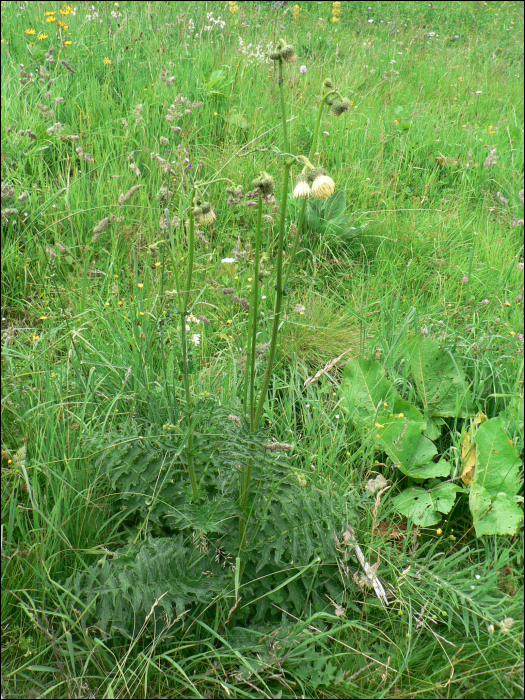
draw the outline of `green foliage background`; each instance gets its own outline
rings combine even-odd
[[[74,13],[40,2],[2,3],[2,193],[2,696],[217,697],[521,697],[523,685],[522,535],[481,536],[478,516],[488,495],[475,489],[434,520],[417,528],[396,500],[411,487],[432,493],[433,477],[461,484],[461,450],[475,411],[489,416],[478,435],[482,452],[485,425],[498,426],[512,465],[512,497],[522,494],[523,416],[523,5],[471,2],[342,2],[335,16],[333,3],[240,3],[237,10],[222,2],[76,3]],[[286,67],[286,98],[294,153],[309,150],[321,82],[328,77],[353,101],[351,112],[339,118],[325,114],[317,159],[338,184],[332,200],[309,205],[308,225],[289,281],[280,348],[261,433],[254,437],[238,421],[247,315],[222,289],[233,286],[238,297],[250,297],[255,213],[249,206],[228,207],[226,191],[216,186],[208,195],[218,213],[216,226],[198,238],[193,301],[202,343],[192,349],[192,389],[196,402],[198,471],[210,498],[192,505],[184,460],[186,433],[172,268],[155,244],[165,237],[161,186],[170,187],[169,211],[182,220],[173,237],[182,275],[186,252],[184,224],[191,171],[207,177],[218,171],[248,188],[262,168],[281,181],[282,166],[268,149],[281,144],[276,73],[263,54],[281,35],[295,46],[299,62]],[[364,425],[345,412],[343,362],[360,355],[377,366],[404,406],[413,406],[417,434],[430,442],[449,470],[412,483],[415,475],[393,473],[391,454]],[[242,582],[237,580],[237,463],[256,454],[253,528]],[[259,343],[268,343],[272,317],[277,216],[270,206],[266,212]],[[449,403],[438,412],[433,404],[442,382],[424,391],[414,358],[423,333],[441,348],[428,367],[444,367]],[[348,525],[392,599],[387,609],[359,579],[363,572],[352,546],[343,544]],[[164,117],[178,95],[203,104],[182,116],[174,133]],[[380,472],[391,487],[378,500],[365,487]],[[346,356],[312,384],[303,382],[345,351]],[[174,172],[167,177],[150,153],[166,158]],[[297,203],[289,201],[287,231],[296,223]],[[123,207],[117,200],[134,185],[142,186]],[[99,236],[93,231],[104,218],[114,216]],[[294,448],[277,452],[267,449],[274,441]],[[59,121],[64,126],[58,135],[46,131]],[[491,151],[498,161],[483,167]]]

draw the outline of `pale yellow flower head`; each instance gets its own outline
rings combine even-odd
[[[335,182],[326,174],[322,168],[316,168],[310,172],[309,179],[312,183],[311,192],[313,197],[317,199],[326,199],[333,195],[335,188]]]
[[[309,198],[311,194],[311,190],[307,180],[307,175],[302,174],[297,178],[297,182],[293,192],[293,197],[296,199],[305,199]]]

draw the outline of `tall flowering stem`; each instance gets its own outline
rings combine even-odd
[[[290,169],[295,161],[295,159],[288,158],[285,163],[281,201],[278,245],[276,279],[276,294],[272,334],[266,370],[253,424],[254,431],[258,429],[263,413],[266,396],[271,379],[277,343],[278,334],[281,316],[282,301],[284,288],[283,287],[283,259],[284,239],[286,210]]]
[[[248,334],[247,355],[244,389],[244,401],[245,411],[249,404],[250,427],[254,431],[255,403],[255,369],[257,334],[257,325],[259,293],[260,253],[261,245],[262,213],[262,194],[259,189],[255,247],[254,274],[251,298]]]
[[[190,478],[193,496],[196,501],[200,495],[195,472],[193,456],[193,436],[192,413],[193,404],[191,394],[189,372],[188,352],[186,322],[192,278],[194,253],[194,222],[193,207],[190,207],[188,242],[188,262],[185,289],[182,293],[182,299],[180,307],[181,327],[182,372],[188,415],[190,424],[188,434],[187,447],[188,470]],[[171,223],[168,209],[165,209],[165,216],[169,229],[170,245],[169,250],[176,283],[176,289],[180,298],[181,294],[176,271],[176,262],[173,250],[173,244],[171,230]]]
[[[288,263],[284,283],[284,289],[286,289],[300,239],[305,218],[307,201],[305,198],[302,202],[298,221],[297,230]],[[316,150],[321,120],[323,111],[327,98],[336,93],[336,90],[331,90],[322,97],[318,110],[314,132],[309,155],[309,160],[312,161],[314,157]]]
[[[191,394],[189,376],[189,365],[188,350],[186,330],[186,321],[192,280],[194,253],[194,220],[193,207],[190,207],[188,242],[188,263],[187,268],[186,291],[183,301],[183,311],[181,314],[181,336],[183,360],[183,374],[187,408],[190,425],[187,443],[187,452],[188,466],[194,499],[198,499],[199,495],[199,491],[195,472],[193,456],[193,433],[192,416],[193,404]]]
[[[285,99],[284,94],[283,60],[282,59],[278,61],[279,80],[279,86],[280,98],[283,133],[284,147],[284,151],[288,153],[289,151],[288,129],[286,119]]]

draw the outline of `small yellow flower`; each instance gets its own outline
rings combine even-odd
[[[155,264],[155,267],[159,267],[161,266],[161,262],[159,261],[158,260]]]
[[[399,413],[397,417],[399,418],[403,418],[405,417],[403,413]]]
[[[139,314],[140,316],[144,316],[145,314],[145,312],[140,311]]]
[[[384,429],[385,426],[378,423],[376,423],[375,426],[378,429]]]
[[[25,30],[25,34],[29,36],[34,35],[36,34],[36,30],[35,30],[31,28]]]
[[[73,42],[71,41],[65,41],[64,44],[65,47],[71,46]]]
[[[12,464],[12,460],[10,458],[8,461],[7,459],[7,464],[10,465]]]
[[[251,283],[253,280],[253,278],[249,277],[247,281]]]
[[[516,335],[516,332],[514,331],[510,331],[510,333],[512,336]]]
[[[121,300],[118,301],[118,305],[120,308],[123,304],[123,301]]]
[[[109,301],[108,303],[107,301],[105,304],[106,307],[109,307],[110,305]]]
[[[52,16],[48,16],[46,20],[47,23],[52,23],[56,22],[56,17]]]
[[[111,65],[112,61],[111,63],[111,60],[107,57],[103,59],[103,63],[106,65]]]
[[[436,531],[436,533],[439,537],[442,533],[442,530],[443,529],[439,528]]]
[[[217,116],[219,114],[216,112],[214,112],[214,116]]]
[[[45,11],[45,15],[48,16],[54,16],[56,13],[56,11]]]
[[[43,315],[45,316],[41,316],[39,320],[45,321],[46,319],[47,321],[47,316]]]
[[[234,280],[238,280],[239,278],[239,276],[235,276],[234,279]]]
[[[228,319],[227,322],[228,325],[231,325],[232,324],[232,320]]]
[[[139,289],[142,289],[144,287],[143,283],[138,283],[138,285],[137,285]]]

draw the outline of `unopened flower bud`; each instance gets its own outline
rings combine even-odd
[[[262,195],[267,196],[272,195],[275,183],[274,179],[266,172],[262,172],[259,177],[255,179],[252,183],[252,185],[260,190]]]
[[[331,113],[335,116],[339,116],[344,113],[348,112],[350,109],[350,101],[348,98],[344,98],[341,102],[335,102],[332,104]]]
[[[196,207],[195,207],[193,211],[195,219],[198,223],[206,225],[212,223],[216,221],[216,215],[214,211],[209,203],[205,203],[201,205]]]
[[[297,58],[294,47],[292,45],[288,45],[281,50],[281,56],[283,60],[287,63],[291,63],[296,62]]]

